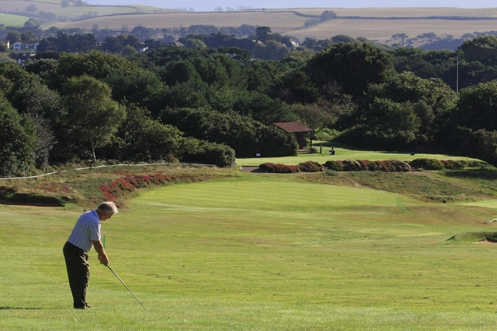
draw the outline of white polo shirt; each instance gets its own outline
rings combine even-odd
[[[87,252],[91,249],[92,245],[92,241],[101,240],[101,226],[98,214],[94,209],[81,215],[78,220],[68,240],[72,244],[80,248]]]

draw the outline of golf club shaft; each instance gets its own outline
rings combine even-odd
[[[136,300],[142,307],[145,311],[145,308],[143,304],[137,297],[129,288],[125,283],[119,276],[110,266],[111,265],[107,265],[108,268],[114,275],[122,284]]]

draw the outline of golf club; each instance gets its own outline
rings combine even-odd
[[[122,284],[132,295],[136,300],[142,307],[145,311],[146,310],[143,304],[136,296],[128,287],[125,283],[119,276],[111,267],[110,265],[107,265],[108,268],[114,275]]]

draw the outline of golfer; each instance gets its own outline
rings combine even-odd
[[[114,202],[103,202],[94,210],[86,212],[80,216],[68,240],[63,248],[67,271],[75,309],[85,309],[90,307],[86,301],[86,291],[88,286],[89,276],[88,252],[93,244],[98,254],[99,261],[105,266],[109,266],[109,259],[101,242],[101,222],[111,218],[115,214],[119,212]]]

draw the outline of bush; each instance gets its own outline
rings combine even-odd
[[[343,170],[346,171],[358,171],[363,170],[360,162],[359,161],[351,160],[344,160],[343,162],[342,160]]]
[[[413,168],[417,169],[434,170],[440,170],[444,168],[444,167],[443,163],[439,160],[434,159],[430,159],[420,158],[421,159],[416,159],[409,162],[410,166]]]
[[[181,144],[182,145],[180,158],[182,162],[196,163],[213,164],[219,167],[231,167],[235,162],[235,151],[230,147],[225,145],[213,143],[192,138],[184,138]]]
[[[323,170],[323,166],[316,162],[312,161],[308,161],[303,163],[298,164],[298,167],[299,171],[306,172],[319,172]]]
[[[447,160],[441,160],[442,164],[445,169],[460,169],[464,168],[466,163],[465,161]]]
[[[353,160],[346,160],[342,161],[327,161],[324,165],[325,168],[330,170],[337,171],[383,171],[388,172],[399,171],[397,172],[406,171],[411,171],[412,169],[410,165],[406,162],[395,160],[377,161],[359,160],[361,161]]]
[[[326,141],[332,140],[333,139],[339,135],[340,135],[340,132],[339,131],[334,129],[324,128],[315,134],[316,138],[316,139]]]
[[[390,161],[390,162],[394,171],[401,172],[407,172],[412,170],[412,168],[409,163],[403,161],[395,160]]]
[[[375,161],[376,167],[377,165],[377,170],[388,172],[390,172],[394,170],[390,162],[388,161]]]
[[[276,165],[273,163],[264,163],[260,165],[259,164],[259,169],[261,172],[274,173],[276,172]]]
[[[331,161],[327,161],[324,165],[325,168],[331,170],[338,171],[342,171],[343,169],[343,165],[342,161],[337,161],[333,160]]]
[[[260,172],[273,173],[295,173],[299,172],[299,168],[297,166],[291,165],[278,164],[270,163],[264,163],[260,165],[259,166],[259,170]]]

